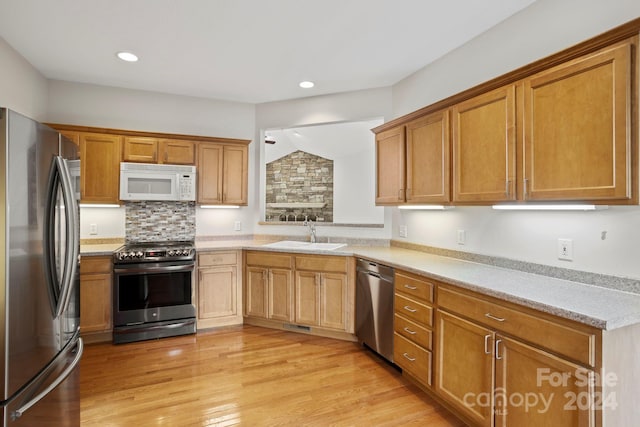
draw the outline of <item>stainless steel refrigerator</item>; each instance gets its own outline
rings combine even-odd
[[[0,276],[0,371],[3,426],[80,426],[79,389],[79,362],[83,348],[79,333],[79,217],[78,200],[79,164],[76,146],[52,129],[8,109],[0,108],[0,201]]]

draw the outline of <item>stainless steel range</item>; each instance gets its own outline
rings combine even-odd
[[[193,242],[189,241],[172,242],[129,243],[123,246],[114,253],[113,319],[114,323],[113,343],[122,343],[195,333],[196,329],[195,307],[193,303],[194,288],[195,248]]]

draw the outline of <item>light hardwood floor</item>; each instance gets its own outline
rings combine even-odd
[[[295,333],[248,326],[243,326],[179,337],[121,345],[95,344],[86,346],[81,365],[81,416],[82,426],[311,426],[392,426],[417,425],[433,427],[465,425],[404,379],[397,370],[357,344]]]

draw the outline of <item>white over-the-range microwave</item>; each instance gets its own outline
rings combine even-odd
[[[196,201],[196,166],[135,163],[120,162],[120,200],[143,201]]]

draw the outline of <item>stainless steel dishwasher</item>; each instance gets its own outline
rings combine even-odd
[[[360,343],[364,344],[389,361],[393,363],[393,321],[394,313],[393,309],[394,301],[394,268],[363,259],[357,259],[356,270],[357,274],[356,287],[356,334]]]

